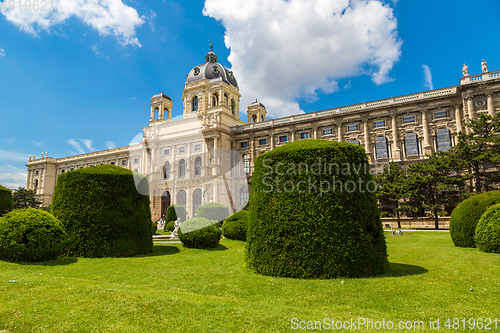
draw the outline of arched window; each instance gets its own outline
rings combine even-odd
[[[236,111],[236,104],[234,100],[235,99],[231,99],[231,106],[232,114],[235,115]]]
[[[253,115],[252,118],[252,122],[255,123],[257,122],[257,115]]]
[[[164,173],[164,179],[169,179],[170,177],[170,163],[167,161],[165,164],[163,169]]]
[[[240,207],[242,208],[248,203],[249,199],[249,193],[248,188],[247,186],[243,186],[240,191]]]
[[[212,95],[212,106],[217,106],[218,104],[218,94],[216,93]]]
[[[201,175],[202,161],[202,160],[199,156],[195,161],[195,176],[199,176]]]
[[[225,107],[228,107],[229,100],[227,94],[224,94],[224,103]]]
[[[416,134],[416,133],[411,132],[409,133],[405,133],[405,142],[404,140],[405,148],[405,152],[406,156],[418,156],[419,154],[418,138]]]
[[[168,116],[169,112],[168,108],[165,108],[164,111],[163,118],[164,120],[168,120]]]
[[[182,159],[179,164],[179,178],[181,178],[185,177],[185,161],[186,160]]]
[[[246,154],[244,155],[243,156],[243,161],[244,169],[245,173],[249,173],[250,171],[250,159],[248,155]]]
[[[159,119],[159,110],[157,107],[154,111],[154,116],[153,120],[155,120]]]
[[[197,188],[193,193],[193,209],[192,216],[194,217],[197,211],[198,207],[200,207],[202,202],[202,193],[201,189]]]
[[[180,190],[177,194],[176,203],[181,205],[185,207],[186,205],[186,192],[184,190]]]
[[[192,100],[192,112],[197,112],[198,110],[198,96],[194,96]]]
[[[171,204],[171,200],[170,193],[167,191],[166,191],[162,194],[161,203],[161,217],[164,217],[166,214],[167,209],[170,205]]]

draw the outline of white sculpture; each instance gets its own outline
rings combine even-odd
[[[468,70],[468,66],[464,63],[462,70],[463,75],[465,76],[469,76]]]
[[[486,62],[483,58],[481,65],[483,74],[484,73],[487,73],[488,71],[488,67]]]
[[[179,217],[174,223],[174,229],[172,233],[172,235],[176,238],[178,238],[178,230],[181,224],[181,220]]]

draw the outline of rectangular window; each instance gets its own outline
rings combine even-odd
[[[170,149],[165,149],[164,151],[164,155],[169,155],[170,153]]]
[[[388,157],[388,147],[387,138],[385,137],[376,137],[375,141],[375,145],[376,155],[377,159],[387,159]]]
[[[266,145],[267,143],[267,139],[260,139],[259,141],[259,145]]]
[[[240,145],[241,148],[247,148],[248,146],[248,142],[241,142]]]
[[[356,145],[360,145],[360,144],[359,140],[350,140],[352,141],[347,141],[350,143]]]
[[[306,133],[301,133],[301,139],[309,139],[310,137],[309,132],[304,132]]]
[[[138,164],[139,162],[139,158],[135,158],[134,160],[134,164]]]
[[[195,146],[195,150],[201,150],[201,144],[196,144]]]
[[[418,140],[416,133],[405,133],[405,142],[404,140],[405,150],[406,156],[417,156],[419,155],[419,151]]]
[[[332,135],[333,133],[332,129],[330,128],[328,129],[324,129],[323,131],[323,135]]]
[[[415,116],[411,115],[413,116],[404,116],[403,119],[403,124],[411,123],[415,122]]]
[[[185,147],[180,147],[179,149],[179,153],[184,153],[185,151]]]
[[[443,151],[448,151],[451,147],[451,142],[450,133],[449,129],[445,128],[441,128],[436,130],[436,147],[438,152]]]
[[[122,166],[126,166],[127,164],[127,160],[123,160],[122,162]]]
[[[115,162],[114,161],[110,163],[111,165],[115,165]]]
[[[434,119],[439,119],[446,118],[447,116],[447,111],[445,110],[443,111],[438,111],[434,113]]]
[[[285,135],[286,136],[281,136],[279,137],[279,141],[280,143],[287,142],[288,142],[287,136]]]
[[[378,128],[385,127],[385,121],[383,120],[378,120],[380,121],[375,121],[374,126],[375,124],[375,128]]]
[[[358,125],[356,124],[352,125],[348,125],[347,129],[349,133],[350,132],[357,131],[358,129]]]
[[[35,176],[38,176],[39,174],[39,170],[36,170],[35,172]]]

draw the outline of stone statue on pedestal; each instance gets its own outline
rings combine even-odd
[[[465,76],[469,76],[468,70],[468,66],[464,63],[462,70],[463,75]]]
[[[177,219],[174,223],[174,229],[172,233],[172,235],[176,238],[178,238],[178,230],[181,224],[181,220],[182,219],[178,218]]]
[[[486,62],[483,58],[481,65],[483,74],[484,73],[487,73],[488,71],[488,67]]]

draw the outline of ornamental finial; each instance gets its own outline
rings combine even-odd
[[[213,52],[213,45],[211,41],[209,39],[210,51]]]

